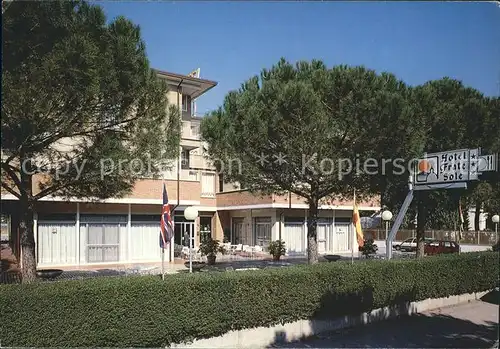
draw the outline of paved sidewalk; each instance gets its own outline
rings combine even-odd
[[[294,348],[441,348],[493,348],[496,343],[498,349],[499,325],[499,300],[500,294],[497,290],[483,297],[483,301],[477,301],[440,309],[416,315],[335,332],[328,335],[320,336],[298,342],[275,344],[269,347]]]

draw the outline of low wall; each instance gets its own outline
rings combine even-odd
[[[493,247],[489,245],[462,244],[460,244],[460,248],[461,252],[472,252],[485,251],[489,250]],[[386,244],[385,246],[386,242],[385,240],[376,240],[373,242],[377,245],[379,254],[385,254]],[[393,243],[400,242],[402,241],[393,241]]]
[[[364,325],[393,318],[400,316],[406,316],[436,309],[468,302],[479,299],[490,291],[466,294],[434,299],[428,299],[396,306],[389,306],[377,309],[357,315],[344,316],[329,320],[301,320],[286,324],[269,327],[261,327],[229,332],[221,336],[205,339],[198,340],[188,343],[175,344],[166,348],[246,348],[267,347],[278,340],[285,342],[289,342],[312,336],[330,332],[345,328]]]

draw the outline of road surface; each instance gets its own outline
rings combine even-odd
[[[293,348],[426,348],[498,348],[499,320],[499,308],[498,303],[500,295],[498,290],[483,297],[483,301],[475,301],[424,313],[409,317],[405,317],[369,325],[339,331],[325,335],[290,343],[277,343],[268,347]]]

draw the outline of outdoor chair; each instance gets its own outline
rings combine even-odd
[[[237,245],[231,245],[230,250],[231,250],[231,254],[236,254],[234,253],[238,252],[242,251],[243,247],[242,243]]]
[[[257,245],[253,247],[254,251],[255,252],[263,252],[263,250],[262,246]]]

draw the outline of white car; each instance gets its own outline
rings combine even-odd
[[[393,244],[393,248],[397,250],[408,252],[411,252],[416,251],[417,245],[417,240],[414,236],[413,238],[409,238],[400,243],[396,244]],[[424,238],[426,244],[427,243],[431,241],[433,240],[429,238]]]
[[[397,250],[406,251],[408,252],[416,250],[417,245],[416,238],[409,238],[398,244],[394,244],[393,247]]]

